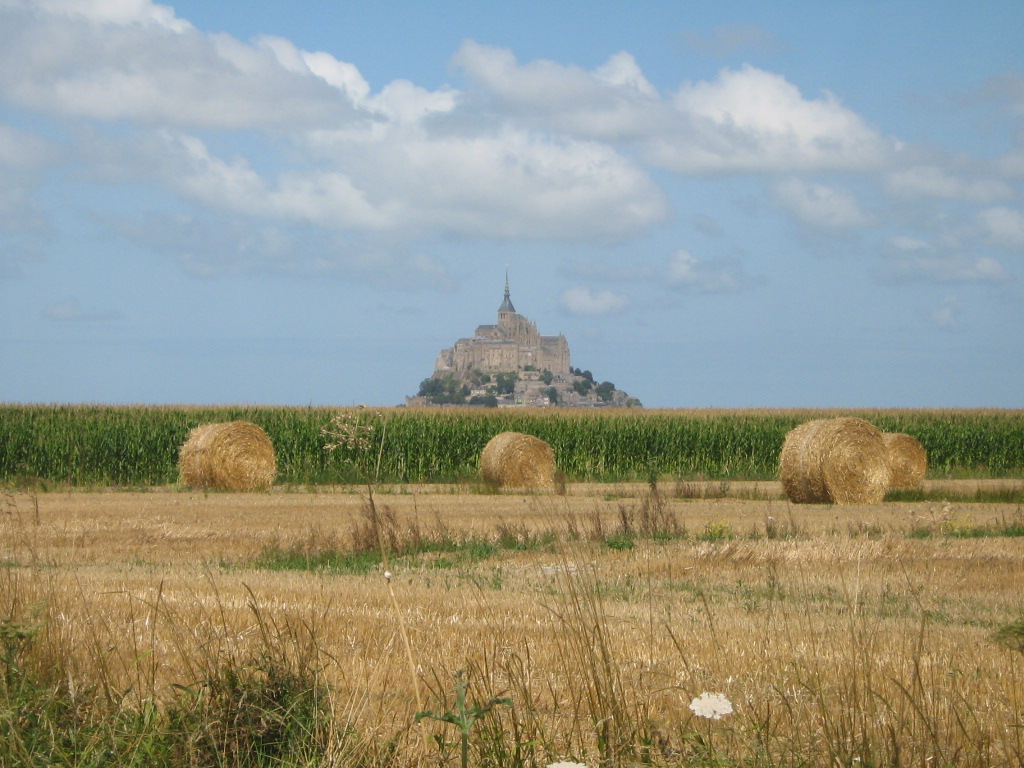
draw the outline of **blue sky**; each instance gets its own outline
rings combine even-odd
[[[432,371],[436,352],[495,319],[507,268],[515,307],[547,334],[565,333],[576,365],[655,407],[1024,407],[1024,11],[1019,2],[451,2],[148,2],[144,0],[0,0],[0,402],[398,404]]]

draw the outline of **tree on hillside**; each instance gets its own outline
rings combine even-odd
[[[464,404],[470,393],[469,387],[462,384],[450,374],[446,374],[443,378],[425,378],[421,383],[418,395],[425,398],[432,404],[452,404],[457,405]]]
[[[573,388],[579,395],[584,396],[589,394],[593,386],[592,382],[586,379],[576,379],[573,383]]]
[[[614,384],[608,381],[605,381],[598,385],[595,391],[599,398],[603,402],[608,402],[612,400],[615,389]]]
[[[517,380],[518,382],[518,374],[515,372],[500,372],[495,374],[497,388],[496,392],[500,395],[505,394],[513,394]]]

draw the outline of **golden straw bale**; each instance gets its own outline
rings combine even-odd
[[[917,488],[923,484],[927,469],[927,452],[921,443],[911,436],[903,433],[883,433],[883,439],[888,453],[891,488]]]
[[[800,425],[787,434],[780,457],[780,478],[787,497],[794,503],[872,504],[880,503],[889,487],[889,460],[881,432],[871,424],[859,418],[843,417],[811,421]]]
[[[201,425],[193,429],[179,451],[179,475],[181,483],[194,487],[236,491],[245,491],[270,488],[276,476],[276,454],[271,440],[259,426],[245,420]]]
[[[556,484],[556,462],[553,450],[545,441],[530,435],[514,432],[503,432],[493,437],[483,449],[480,461],[481,474],[486,483],[501,487],[540,489],[554,489]]]

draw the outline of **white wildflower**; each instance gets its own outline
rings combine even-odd
[[[730,714],[733,712],[732,704],[724,694],[704,692],[701,696],[693,699],[689,706],[695,715],[709,719],[719,720],[722,716]]]
[[[389,571],[384,571],[383,575],[386,580],[389,581],[391,580],[393,574]]]

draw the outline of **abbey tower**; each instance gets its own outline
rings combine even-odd
[[[506,275],[503,301],[498,310],[498,323],[494,325],[479,325],[473,338],[460,338],[452,348],[442,350],[436,358],[434,376],[438,378],[448,373],[460,379],[474,370],[485,373],[514,372],[525,370],[548,370],[557,375],[567,376],[571,373],[569,347],[565,336],[540,336],[534,323],[516,312],[510,298],[508,279]]]

